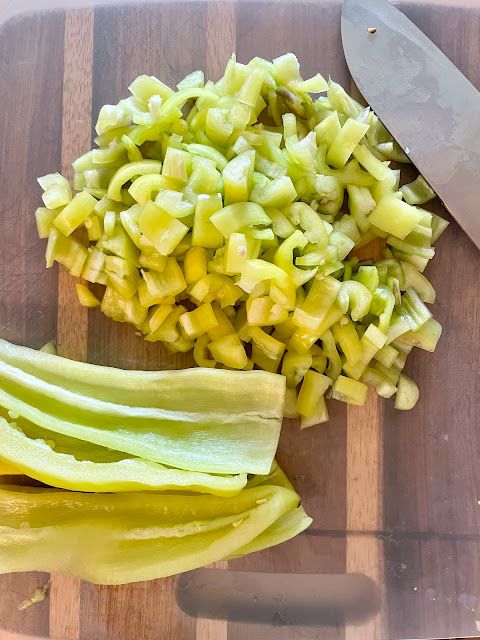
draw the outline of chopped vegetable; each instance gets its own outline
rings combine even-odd
[[[97,124],[97,147],[74,162],[74,194],[66,179],[55,173],[39,179],[45,207],[38,208],[35,214],[39,237],[47,239],[47,267],[58,261],[86,282],[76,285],[81,305],[98,308],[111,319],[132,324],[150,342],[162,342],[169,351],[193,351],[194,362],[206,368],[261,369],[271,372],[281,371],[303,406],[302,382],[309,371],[332,378],[333,397],[359,400],[333,386],[339,375],[373,386],[381,396],[390,396],[395,384],[376,369],[378,364],[398,380],[398,344],[434,349],[440,334],[426,305],[435,302],[435,290],[423,273],[448,222],[419,207],[436,196],[422,176],[401,187],[400,171],[389,166],[391,161],[408,162],[408,158],[370,108],[364,108],[334,82],[319,75],[303,80],[296,55],[287,52],[271,62],[257,57],[244,66],[233,55],[218,82],[206,81],[201,70],[190,73],[172,89],[156,78],[142,75],[130,85],[131,97],[101,108]],[[329,417],[322,392],[301,417],[302,427]],[[106,288],[103,295],[91,292],[89,283]]]

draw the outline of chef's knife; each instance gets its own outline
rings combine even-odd
[[[355,83],[366,100],[442,200],[449,211],[476,245],[480,248],[480,93],[439,49],[400,11],[385,0],[344,0],[341,24],[343,45],[347,63]]]

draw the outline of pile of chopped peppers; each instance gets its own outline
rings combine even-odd
[[[328,420],[326,396],[362,406],[369,386],[386,399],[394,396],[397,409],[412,409],[418,398],[418,386],[402,372],[408,355],[414,346],[433,351],[442,331],[426,305],[435,301],[435,291],[423,273],[435,251],[433,246],[448,222],[418,206],[436,197],[422,176],[400,188],[400,171],[389,165],[409,160],[373,112],[350,97],[339,85],[318,75],[303,81],[296,56],[289,52],[271,62],[257,57],[242,65],[232,56],[220,81],[205,81],[201,70],[189,74],[173,90],[155,77],[140,76],[129,86],[131,96],[101,109],[96,127],[96,147],[74,162],[74,196],[68,181],[57,173],[39,178],[45,204],[35,212],[39,235],[47,239],[47,267],[58,261],[80,280],[76,286],[81,304],[97,308],[114,320],[129,323],[150,342],[161,341],[171,352],[192,352],[199,367],[280,372],[287,380],[287,416],[300,416],[302,429]],[[359,258],[373,243],[383,251],[382,259]]]
[[[5,477],[0,488],[0,573],[27,571],[65,571],[95,583],[116,584],[158,578],[199,567],[215,561],[258,551],[290,539],[308,527],[312,521],[299,504],[301,500],[275,460],[285,401],[285,379],[279,375],[261,371],[241,372],[197,368],[188,370],[154,372],[126,371],[71,361],[45,351],[35,351],[0,340],[0,475]],[[40,488],[5,483],[23,474],[46,485]]]

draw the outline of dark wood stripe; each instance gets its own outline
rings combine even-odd
[[[1,248],[0,263],[0,335],[5,338],[37,348],[55,336],[57,283],[56,268],[46,272],[44,264],[45,241],[38,241],[34,219],[34,209],[41,204],[41,191],[36,185],[36,177],[59,169],[61,160],[60,149],[62,118],[63,47],[64,12],[55,12],[48,15],[44,14],[17,18],[6,23],[0,31],[0,187],[2,195],[0,202]],[[49,621],[48,600],[23,612],[18,611],[18,605],[48,581],[48,573],[31,573],[20,575],[0,576],[0,623],[3,628],[25,634],[48,635]]]
[[[438,244],[436,257],[426,271],[437,291],[437,300],[431,310],[445,329],[435,354],[415,350],[410,357],[406,371],[420,385],[420,401],[413,411],[403,413],[394,410],[390,401],[385,403],[385,445],[384,449],[385,487],[384,503],[386,528],[395,531],[411,530],[413,536],[387,539],[385,550],[385,568],[391,636],[417,637],[458,636],[477,634],[480,563],[478,542],[467,540],[477,535],[480,527],[480,475],[476,462],[480,452],[478,429],[480,424],[479,379],[480,309],[478,281],[479,253],[456,224],[452,223]],[[480,28],[479,12],[468,9],[461,11],[444,7],[429,12],[425,6],[408,5],[404,11],[440,48],[444,50],[475,85],[480,89],[479,53],[475,38]],[[437,202],[433,208],[442,215],[449,217]]]

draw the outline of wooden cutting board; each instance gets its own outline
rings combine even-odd
[[[413,412],[395,412],[391,403],[371,396],[363,409],[331,403],[331,419],[327,424],[301,432],[293,421],[284,425],[279,457],[314,520],[311,529],[294,541],[239,561],[220,564],[216,570],[324,574],[325,596],[333,594],[331,576],[358,573],[373,579],[380,598],[380,609],[361,624],[341,623],[312,627],[285,626],[283,618],[274,618],[271,625],[197,619],[182,612],[175,601],[175,578],[119,587],[94,586],[58,575],[35,574],[0,576],[0,640],[29,637],[92,640],[122,640],[133,637],[149,640],[380,639],[443,637],[476,634],[480,618],[480,404],[479,400],[480,328],[479,253],[454,222],[439,243],[437,256],[427,271],[439,295],[433,311],[445,328],[437,353],[414,352],[407,370],[421,385],[421,399]],[[182,367],[191,364],[190,359],[170,356],[159,346],[146,343],[133,334],[132,328],[110,322],[97,311],[87,312],[77,304],[72,279],[62,271],[44,270],[45,243],[36,238],[33,214],[41,199],[34,177],[60,169],[68,172],[72,159],[91,147],[92,125],[100,106],[125,96],[130,82],[139,73],[154,74],[173,85],[186,73],[200,67],[216,80],[233,50],[243,63],[255,55],[271,58],[291,49],[299,56],[305,77],[319,71],[351,88],[340,40],[340,2],[336,0],[208,2],[170,0],[146,5],[29,13],[7,22],[0,30],[0,336],[36,348],[56,337],[61,355],[128,368]],[[414,3],[401,7],[475,83],[480,88],[480,7],[458,8]],[[50,580],[47,599],[21,612],[18,604]]]

